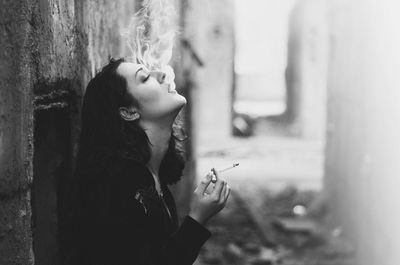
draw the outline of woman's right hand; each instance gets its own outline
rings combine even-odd
[[[230,188],[228,184],[223,180],[218,177],[218,173],[214,169],[213,171],[217,178],[214,189],[208,194],[206,191],[212,179],[212,172],[208,173],[204,179],[202,179],[200,183],[197,188],[196,188],[192,197],[191,205],[189,215],[198,222],[203,225],[213,216],[223,209],[225,206],[230,193]]]

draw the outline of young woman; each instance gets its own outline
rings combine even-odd
[[[172,195],[167,186],[180,180],[185,162],[176,147],[172,126],[178,113],[186,103],[186,99],[164,82],[165,74],[160,72],[149,72],[143,65],[126,62],[122,59],[112,60],[89,83],[85,93],[82,111],[82,128],[73,196],[71,223],[71,237],[74,251],[73,264],[98,265],[119,265],[123,264],[138,265],[188,265],[193,263],[198,255],[199,249],[212,234],[204,227],[208,219],[224,208],[230,193],[230,189],[226,182],[218,177],[213,190],[209,193],[205,193],[212,177],[209,173],[201,182],[193,193],[190,211],[180,226],[178,224],[176,206]]]

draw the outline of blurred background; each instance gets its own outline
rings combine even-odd
[[[400,211],[396,206],[400,198],[397,188],[400,183],[400,60],[399,3],[394,0],[373,1],[369,0],[174,0],[178,15],[179,36],[176,41],[173,60],[178,91],[187,97],[189,103],[181,113],[190,139],[185,142],[187,164],[183,180],[172,188],[182,218],[187,214],[191,195],[198,182],[212,168],[221,169],[236,163],[241,165],[222,174],[233,190],[225,209],[206,225],[213,235],[201,249],[196,265],[226,264],[345,265],[400,265]],[[58,225],[65,216],[65,192],[70,182],[78,146],[80,110],[84,90],[91,77],[112,57],[128,56],[129,51],[120,34],[142,2],[138,0],[89,0],[73,1],[41,0],[37,1],[1,1],[0,6],[0,158],[0,264],[62,264],[63,247],[60,242]]]

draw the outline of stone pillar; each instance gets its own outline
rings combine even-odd
[[[298,135],[307,138],[320,139],[324,139],[325,135],[326,117],[326,94],[328,51],[328,36],[326,12],[326,1],[312,0],[298,0],[292,10],[289,22],[288,59],[286,71],[287,109],[282,117],[284,122],[290,123],[290,130],[293,135]]]
[[[185,37],[191,44],[194,50],[203,63],[202,67],[198,66],[193,74],[193,80],[194,84],[193,91],[193,118],[196,122],[192,131],[196,132],[197,135],[196,142],[205,142],[210,138],[214,141],[217,139],[226,139],[231,133],[231,111],[233,80],[234,43],[234,1],[228,0],[214,1],[196,0],[188,1],[188,13],[186,17],[186,22]]]
[[[331,41],[328,93],[328,126],[325,174],[325,186],[332,213],[332,225],[342,227],[345,234],[354,241],[358,265],[387,265],[400,264],[400,253],[397,249],[400,245],[400,212],[396,204],[400,201],[399,189],[400,163],[400,103],[400,36],[398,31],[400,6],[396,0],[371,1],[359,0],[352,1],[336,0],[330,3],[329,13],[330,19]]]

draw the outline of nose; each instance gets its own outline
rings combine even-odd
[[[164,72],[158,71],[153,71],[150,73],[160,84],[164,82],[166,75]]]

